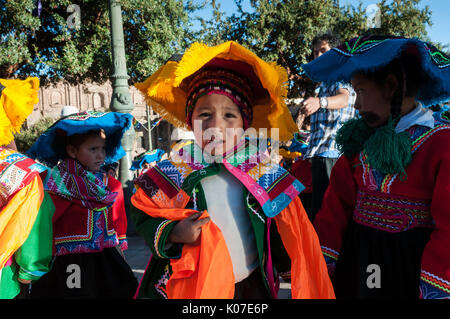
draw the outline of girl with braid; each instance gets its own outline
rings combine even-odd
[[[337,298],[450,298],[450,256],[447,251],[450,246],[450,210],[446,201],[450,195],[450,122],[435,121],[432,111],[425,107],[450,99],[450,58],[429,44],[415,39],[374,36],[354,38],[303,67],[309,77],[318,81],[350,81],[357,94],[355,106],[362,118],[348,121],[340,130],[336,140],[343,154],[332,170],[330,184],[325,194],[322,206],[314,222],[333,283]]]

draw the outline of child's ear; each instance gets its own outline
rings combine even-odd
[[[76,147],[72,145],[66,145],[66,152],[72,159],[76,159],[77,151]]]
[[[393,74],[389,74],[386,78],[385,82],[384,89],[385,98],[391,99],[394,94],[397,90],[399,86],[398,80],[396,76]]]

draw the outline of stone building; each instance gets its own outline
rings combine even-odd
[[[71,85],[63,83],[47,87],[42,87],[39,92],[39,102],[27,120],[27,126],[30,126],[38,122],[41,118],[48,117],[56,119],[60,118],[62,107],[69,105],[75,107],[81,111],[91,110],[100,111],[108,111],[113,90],[110,82],[100,84],[91,83],[87,84]],[[136,130],[135,147],[134,146],[135,155],[139,154],[149,149],[149,136],[147,128],[148,117],[151,123],[157,122],[160,116],[150,109],[148,115],[145,101],[142,95],[134,86],[130,86],[130,91],[134,107],[132,114],[142,125]],[[168,122],[163,120],[152,130],[152,148],[161,148],[167,152],[170,147],[170,138],[173,127]]]

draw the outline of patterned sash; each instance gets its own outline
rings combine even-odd
[[[50,192],[69,200],[80,200],[83,206],[89,209],[100,208],[111,205],[113,204],[117,196],[117,192],[112,192],[106,187],[107,183],[92,173],[86,170],[76,161],[72,159],[67,159],[62,161],[61,161],[52,169],[50,177],[46,185],[46,189]]]
[[[401,232],[418,227],[425,227],[429,228],[433,227],[433,222],[430,211],[430,201],[419,200],[404,196],[396,195],[373,191],[359,191],[357,197],[356,205],[353,216],[354,221],[360,224],[373,228],[388,232],[395,233]]]
[[[233,150],[215,159],[212,163],[210,158],[206,158],[200,147],[195,143],[189,144],[178,150],[175,154],[171,154],[171,160],[160,161],[157,166],[143,174],[135,180],[135,184],[144,190],[149,197],[158,198],[159,202],[171,202],[179,197],[180,205],[185,202],[185,194],[190,195],[196,183],[210,170],[217,170],[218,165],[222,166],[242,182],[247,189],[255,198],[261,206],[266,216],[273,217],[280,213],[305,187],[287,171],[275,163],[271,162],[267,154],[259,152],[258,146],[247,138],[238,144]]]
[[[41,173],[50,171],[49,169],[22,154],[10,149],[0,147],[0,208],[4,207],[8,202],[11,197],[25,186],[36,176]]]

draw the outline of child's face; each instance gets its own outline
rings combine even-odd
[[[79,147],[77,147],[70,145],[67,146],[67,152],[69,156],[76,160],[84,166],[90,171],[94,172],[99,171],[104,162],[106,155],[106,150],[105,145],[106,137],[103,132],[96,135],[91,135],[87,137]]]
[[[332,49],[327,41],[321,41],[321,42],[316,44],[313,48],[313,55],[314,59],[318,58],[319,57],[323,54]]]
[[[377,127],[385,124],[388,120],[391,113],[391,101],[394,90],[388,85],[381,86],[374,81],[369,79],[365,75],[357,74],[352,77],[352,86],[357,95],[354,106],[365,121],[369,127]]]
[[[220,155],[234,147],[243,134],[243,121],[241,113],[237,105],[233,103],[231,99],[223,95],[215,94],[211,94],[199,98],[194,108],[192,116],[193,129],[195,137],[202,149],[213,155]]]

